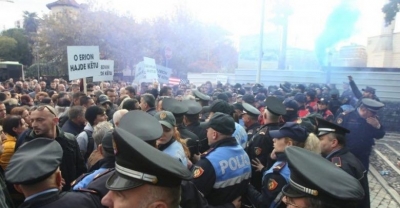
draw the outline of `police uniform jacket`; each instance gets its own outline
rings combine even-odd
[[[183,139],[191,139],[197,141],[199,140],[198,136],[189,130],[182,124],[181,124],[177,126],[177,128],[180,134]]]
[[[261,193],[255,189],[253,185],[249,185],[247,193],[248,198],[254,206],[258,208],[276,207],[283,208],[287,206],[282,202],[282,196],[280,193],[283,187],[288,183],[290,175],[290,171],[288,167],[284,153],[277,153],[277,160],[271,168],[263,173]]]
[[[270,156],[273,150],[273,143],[272,139],[269,134],[269,130],[278,130],[280,127],[279,123],[272,123],[261,126],[258,132],[249,140],[246,146],[246,151],[251,161],[254,159],[258,158],[263,165],[264,165],[267,170],[272,166],[274,162]],[[261,191],[262,173],[256,171],[253,167],[252,171],[251,184],[257,189],[255,190]]]
[[[109,169],[94,177],[94,179],[88,184],[87,189],[90,190],[95,191],[101,200],[109,191],[106,187],[106,183],[109,177],[111,177],[115,171],[115,169]]]
[[[355,178],[358,179],[364,190],[365,194],[365,196],[361,203],[360,203],[358,207],[361,208],[368,208],[370,207],[370,203],[369,186],[367,176],[367,172],[361,162],[345,147],[341,149],[332,153],[326,157],[327,159],[336,165]]]
[[[215,206],[231,202],[245,193],[251,174],[251,166],[250,161],[246,153],[243,149],[237,142],[235,138],[231,137],[229,138],[223,139],[211,145],[211,149],[202,154],[200,161],[197,162],[193,170],[194,176],[193,182],[201,193],[203,193],[209,204]]]
[[[328,109],[324,109],[326,110],[318,110],[318,112],[316,112],[322,116],[324,120],[331,122],[335,121],[334,120],[334,116],[330,110]]]
[[[352,153],[363,163],[364,167],[368,170],[369,166],[369,158],[372,148],[375,143],[374,139],[378,139],[383,138],[385,134],[385,130],[382,124],[379,130],[367,123],[366,119],[362,118],[359,114],[357,109],[350,112],[345,112],[339,115],[336,119],[336,123],[341,126],[351,131],[346,136],[346,145],[350,152]]]
[[[100,167],[96,170],[86,174],[84,174],[77,179],[71,184],[73,188],[73,190],[86,189],[89,183],[96,177],[110,169],[115,167],[115,157],[108,157],[100,160],[99,163]]]
[[[21,205],[18,207],[20,208],[69,208],[75,206],[79,207],[92,208],[102,208],[101,202],[101,198],[97,197],[97,196],[87,192],[51,192],[42,194],[26,201]]]
[[[207,130],[200,126],[200,122],[199,121],[195,122],[194,122],[186,126],[188,130],[192,132],[199,137],[200,145],[199,149],[200,153],[202,153],[208,150],[209,148],[207,137]]]
[[[82,174],[87,172],[87,170],[83,157],[81,153],[77,142],[75,138],[72,134],[67,133],[63,132],[57,125],[57,137],[54,139],[59,143],[63,150],[63,154],[62,161],[60,167],[63,179],[65,180],[65,184],[62,189],[63,191],[67,191],[71,189],[71,183]],[[24,139],[24,142],[28,142],[38,137],[32,130]]]
[[[171,140],[165,144],[161,145],[159,145],[158,149],[163,152],[178,160],[186,167],[187,167],[188,162],[182,144],[177,141],[173,138],[171,138]]]
[[[247,137],[248,135],[247,140],[248,142],[258,131],[260,126],[261,125],[257,122],[253,124],[247,128],[246,127]]]

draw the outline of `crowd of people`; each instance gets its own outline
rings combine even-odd
[[[2,144],[0,148],[0,207],[134,207],[181,208],[224,207],[297,207],[323,208],[370,207],[368,180],[369,159],[375,139],[383,138],[385,131],[376,113],[385,106],[377,97],[375,88],[368,86],[360,91],[351,75],[341,90],[332,85],[282,83],[278,86],[265,86],[261,84],[214,84],[208,82],[200,86],[185,84],[173,86],[162,86],[158,83],[143,83],[139,86],[121,82],[87,83],[84,90],[79,80],[70,82],[60,79],[55,79],[49,83],[44,80],[4,81],[0,87],[0,118]]]

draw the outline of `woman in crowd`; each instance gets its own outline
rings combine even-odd
[[[3,142],[4,149],[3,153],[0,157],[0,166],[1,166],[3,170],[5,170],[14,152],[15,147],[18,135],[19,135],[24,131],[26,130],[26,125],[24,120],[19,116],[11,115],[7,117],[6,117],[3,122],[3,131],[5,135],[5,139]]]
[[[21,106],[23,107],[16,107],[12,109],[10,115],[20,116],[25,122],[27,125],[27,127],[31,127],[31,123],[29,109],[27,107]]]
[[[191,166],[189,160],[190,154],[189,150],[186,145],[182,140],[180,136],[179,132],[176,127],[176,120],[174,116],[171,112],[167,111],[159,111],[153,116],[158,119],[163,129],[163,134],[161,138],[157,140],[157,146],[159,150],[179,160],[183,165],[187,167]]]
[[[277,207],[282,208],[287,206],[282,202],[282,198],[280,193],[282,189],[289,181],[290,171],[288,167],[284,153],[285,148],[289,146],[295,146],[307,149],[313,152],[320,153],[319,140],[314,133],[308,133],[306,129],[298,124],[293,122],[288,122],[278,130],[270,131],[270,135],[273,139],[274,149],[271,157],[275,157],[277,161],[275,163],[269,170],[265,170],[264,166],[257,159],[252,161],[257,170],[263,172],[262,187],[261,193],[256,190],[252,185],[249,185],[247,193],[247,197],[255,207]]]

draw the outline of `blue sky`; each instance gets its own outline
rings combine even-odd
[[[259,33],[261,5],[261,0],[204,0],[200,1],[196,0],[119,0],[97,0],[101,4],[113,8],[121,12],[129,12],[139,18],[151,18],[167,14],[173,11],[177,3],[184,3],[189,8],[194,15],[204,22],[215,23],[223,27],[232,32],[234,38],[238,38],[243,35]],[[294,12],[289,21],[289,33],[288,42],[290,46],[295,46],[301,48],[313,49],[315,41],[318,36],[322,31],[327,18],[335,6],[339,5],[340,0],[289,0]],[[356,24],[354,32],[352,36],[349,40],[342,42],[342,44],[356,43],[366,45],[367,41],[367,37],[379,35],[383,22],[383,16],[381,9],[384,4],[387,0],[376,0],[372,1],[358,0],[343,0],[346,1],[353,1],[353,4],[360,9],[361,14]],[[26,10],[40,14],[48,13],[48,9],[44,6],[52,0],[13,0],[14,3],[2,2],[5,0],[0,0],[0,30],[7,29],[13,26],[15,21],[21,19],[22,11]],[[270,17],[269,9],[271,0],[266,0],[266,18]],[[275,27],[266,21],[265,28],[266,32],[274,30]],[[76,0],[82,4],[85,0]],[[396,31],[400,31],[400,23],[398,27]]]

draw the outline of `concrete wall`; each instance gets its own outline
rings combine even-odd
[[[341,91],[343,82],[348,82],[347,76],[352,75],[360,90],[368,85],[377,89],[377,96],[383,101],[400,101],[400,69],[380,68],[355,68],[333,67],[329,69],[317,70],[261,70],[261,81],[265,86],[274,85],[278,85],[286,81],[296,84],[308,84],[313,83],[324,84],[329,83],[336,84],[337,88]],[[227,77],[229,83],[233,84],[238,83],[255,83],[257,70],[253,69],[237,69],[234,74],[206,73],[201,74],[197,73],[188,73],[188,79],[197,86],[208,81],[215,83],[223,77]]]

